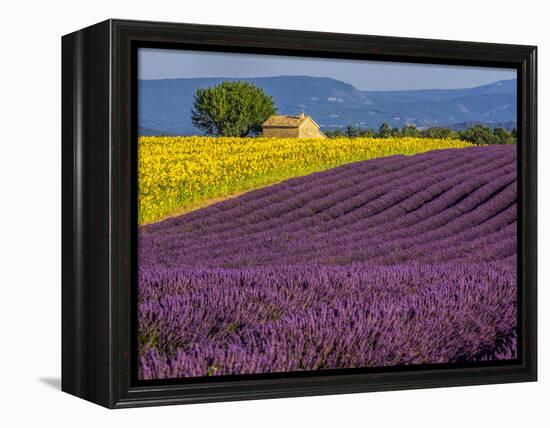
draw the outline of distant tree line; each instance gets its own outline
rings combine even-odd
[[[203,131],[207,135],[214,135],[230,137],[241,137],[261,135],[261,124],[277,111],[273,99],[260,88],[250,83],[238,81],[226,81],[212,87],[197,89],[191,114],[192,124]],[[517,142],[517,133],[515,129],[509,131],[503,128],[492,129],[481,125],[476,125],[461,131],[454,131],[449,128],[441,127],[434,127],[420,130],[415,125],[406,125],[401,128],[392,127],[387,123],[383,123],[378,130],[349,126],[343,130],[327,131],[323,132],[330,138],[343,137],[353,138],[358,137],[385,138],[394,137],[410,137],[448,139],[454,138],[468,141],[474,144],[512,144]]]
[[[445,139],[458,139],[480,145],[485,144],[515,144],[517,141],[517,132],[515,128],[510,131],[503,128],[491,128],[481,125],[474,125],[464,130],[454,131],[452,129],[444,127],[433,127],[421,130],[413,125],[406,125],[401,128],[391,127],[388,123],[383,123],[378,130],[349,126],[344,129],[324,132],[329,138],[345,137],[350,138],[364,137],[377,138],[404,137],[430,138]]]

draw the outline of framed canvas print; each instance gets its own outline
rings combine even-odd
[[[536,381],[536,47],[527,46],[199,25],[109,20],[62,37],[62,157],[63,177],[62,390],[109,408],[529,381]]]

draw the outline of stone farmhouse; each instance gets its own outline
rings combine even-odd
[[[296,116],[273,115],[262,124],[263,137],[282,138],[327,138],[325,134],[321,131],[319,126],[311,117],[306,115],[303,112]]]

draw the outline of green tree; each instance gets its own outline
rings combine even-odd
[[[392,130],[388,123],[383,123],[379,128],[377,135],[377,137],[382,138],[387,138],[391,137],[392,133]]]
[[[500,140],[498,136],[494,134],[493,130],[485,126],[479,125],[475,125],[459,133],[460,139],[479,145],[484,144],[499,144]]]
[[[323,131],[328,138],[337,138],[342,137],[345,135],[342,131],[338,129],[339,130],[329,130]]]
[[[494,128],[493,133],[499,141],[498,145],[499,144],[515,144],[516,140],[511,132],[503,128]]]
[[[376,136],[376,132],[373,130],[369,128],[364,128],[359,131],[359,136],[362,137],[368,138],[372,138]]]
[[[423,133],[424,137],[428,138],[445,139],[451,138],[455,137],[455,134],[450,128],[438,127],[427,128]]]
[[[248,82],[235,82],[225,81],[216,86],[204,89],[200,88],[196,90],[192,115],[192,124],[202,130],[208,135],[243,137],[261,133],[261,124],[277,111],[275,107],[272,97],[266,94],[263,90]]]
[[[420,131],[417,129],[415,125],[404,125],[402,129],[401,133],[403,137],[420,137],[421,135]]]
[[[391,129],[391,136],[394,137],[402,137],[402,134],[400,129],[396,127],[395,127]]]
[[[351,126],[347,126],[345,133],[345,135],[349,138],[354,138],[359,136],[359,129],[354,127],[350,125]]]

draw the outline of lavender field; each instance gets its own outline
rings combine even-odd
[[[432,151],[414,156],[393,156],[349,164],[266,187],[169,220],[140,227],[138,305],[139,379],[151,379],[344,368],[374,367],[507,359],[516,358],[517,237],[516,232],[516,148],[515,144]]]

